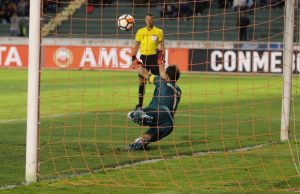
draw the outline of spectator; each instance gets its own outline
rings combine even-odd
[[[44,8],[45,12],[56,13],[57,7],[57,3],[49,0],[44,0],[43,3]]]
[[[252,0],[247,0],[246,2],[247,6],[246,4],[247,8],[248,9],[253,9],[254,7],[254,1]]]
[[[20,18],[19,23],[19,36],[23,36],[21,37],[27,36],[27,28],[28,20],[27,22],[28,17],[27,19],[23,17],[24,18]]]
[[[250,25],[250,21],[246,14],[246,11],[241,11],[243,12],[239,12],[240,14],[237,20],[237,24],[236,26],[238,30],[239,40],[242,41],[247,41],[248,39],[248,33],[247,35],[248,26]]]
[[[205,10],[209,8],[210,5],[209,0],[197,0],[195,3],[194,8],[195,6],[195,15],[203,15]]]
[[[109,6],[114,3],[114,0],[88,0],[88,3],[93,5],[95,7],[101,7],[99,6],[104,7]]]
[[[16,13],[16,7],[15,3],[11,2],[10,2],[5,9],[5,18],[7,23],[10,23],[10,18],[14,15],[12,14]]]
[[[259,6],[262,7],[263,7],[267,6],[268,2],[267,0],[260,0],[259,2]]]
[[[5,6],[4,5],[0,5],[0,23],[5,24],[6,22],[6,20],[5,17],[6,19],[5,14]]]
[[[12,2],[17,5],[18,5],[19,1],[20,0],[10,0],[10,2]]]
[[[283,0],[271,0],[271,3],[272,7],[277,8],[278,8],[282,9],[285,5],[285,1]]]
[[[113,4],[114,1],[112,0],[103,0],[104,7],[105,6],[111,6],[109,5]]]
[[[175,5],[176,4],[172,4],[171,2],[167,4],[163,4],[161,7],[160,14],[161,18],[176,18],[177,16],[177,11]]]
[[[10,20],[11,21],[10,26],[10,35],[13,36],[17,36],[18,34],[19,22],[19,18],[16,13],[14,13]]]
[[[149,3],[151,7],[156,7],[157,4],[161,3],[161,0],[148,0],[148,4]]]
[[[232,7],[234,11],[237,11],[246,9],[247,5],[247,0],[234,0],[233,3],[233,7]]]
[[[233,0],[218,0],[218,1],[219,8],[223,8],[222,9],[224,8],[231,7],[233,6]]]
[[[19,4],[18,2],[17,10],[19,14],[21,17],[26,16],[28,16],[26,13],[29,8],[29,4],[28,0],[20,0]]]
[[[147,5],[147,0],[134,0],[132,1],[133,5],[133,6],[138,7],[143,7]],[[108,0],[104,0],[106,1]]]
[[[88,14],[92,14],[94,10],[94,5],[92,3],[88,3],[87,8],[86,6],[86,11]]]
[[[5,24],[10,24],[9,31],[10,29],[10,35],[13,36],[19,36],[17,35],[23,36],[27,36],[28,21],[29,11],[29,0],[0,0],[0,23]]]
[[[179,13],[179,18],[183,18],[184,20],[189,19],[189,18],[192,14],[192,10],[190,6],[189,2],[185,1],[181,2],[180,2],[177,4]]]

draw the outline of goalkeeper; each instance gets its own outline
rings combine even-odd
[[[149,74],[148,70],[142,67],[140,62],[136,58],[133,62],[133,66],[137,71],[139,75],[148,80],[149,83],[155,84],[155,88],[152,99],[148,107],[142,110],[132,111],[128,113],[128,118],[134,122],[142,126],[149,126],[150,128],[143,134],[135,140],[132,144],[128,145],[128,150],[141,150],[146,149],[148,144],[160,140],[168,135],[172,132],[174,124],[174,115],[177,109],[177,107],[180,101],[181,94],[181,90],[176,83],[180,76],[180,71],[176,65],[172,65],[168,66],[165,71],[163,61],[159,56],[158,64],[159,66],[160,76]]]

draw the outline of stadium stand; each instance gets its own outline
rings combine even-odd
[[[144,14],[150,12],[156,17],[155,25],[163,28],[166,39],[185,40],[214,40],[237,41],[238,37],[236,28],[237,12],[234,12],[230,6],[224,9],[218,3],[218,1],[212,1],[210,4],[211,8],[209,12],[205,9],[199,14],[195,14],[188,18],[164,18],[160,19],[161,15],[161,9],[159,6],[155,7],[139,6],[133,6],[127,1],[118,1],[119,6],[116,8],[115,3],[111,6],[99,6],[95,0],[88,5],[84,3],[68,14],[68,18],[60,21],[59,25],[54,26],[47,35],[51,37],[76,37],[95,38],[106,37],[131,38],[135,34],[135,29],[131,32],[123,32],[117,29],[116,20],[121,14],[128,13],[134,16],[136,23],[136,29],[144,25]],[[262,7],[256,8],[254,12],[250,12],[248,16],[251,22],[249,29],[249,40],[264,41],[281,41],[283,28],[283,9],[277,8],[272,8],[272,15],[268,7]],[[45,12],[43,16],[43,22],[45,26],[49,21],[55,17],[55,13],[60,14],[68,2],[66,1],[56,8],[54,4],[45,3]],[[0,27],[0,35],[5,36],[9,35],[9,24],[1,24],[5,27]]]
[[[26,36],[26,26],[28,26],[29,6],[29,0],[0,0],[0,23],[1,25],[0,30],[0,34],[3,35],[15,35]],[[19,33],[14,33],[17,31]]]

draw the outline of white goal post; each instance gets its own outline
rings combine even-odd
[[[281,141],[287,141],[288,139],[289,134],[288,133],[289,129],[290,115],[290,105],[292,89],[292,72],[293,50],[293,45],[294,19],[295,1],[293,0],[288,0],[286,1],[285,12],[285,21],[284,38],[283,61],[283,84],[282,103],[281,126],[281,132],[280,137]]]
[[[40,52],[40,37],[41,33],[40,28],[40,18],[41,0],[30,0],[30,10],[29,33],[29,46],[28,69],[28,88],[27,111],[27,125],[26,148],[26,160],[25,179],[27,183],[36,182],[37,178],[37,163],[38,135],[38,125],[39,117],[38,113],[39,105],[39,90]]]

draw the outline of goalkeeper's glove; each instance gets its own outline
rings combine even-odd
[[[137,55],[132,55],[132,62],[137,59],[136,56]]]
[[[158,65],[161,65],[165,63],[165,57],[164,59],[165,56],[163,52],[163,50],[157,49],[156,50],[158,58],[158,59],[157,63],[158,61]]]
[[[139,59],[138,60],[134,54],[132,57],[132,68],[135,69],[136,69],[142,66],[142,63]]]

